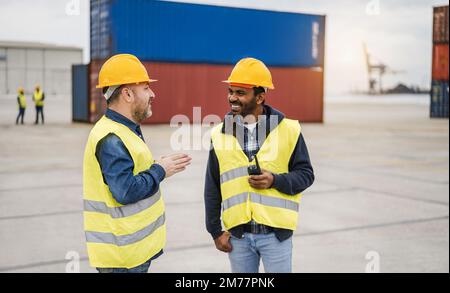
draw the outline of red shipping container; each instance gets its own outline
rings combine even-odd
[[[104,61],[92,61],[89,65],[89,76],[90,84],[89,105],[90,117],[89,122],[93,123],[97,121],[101,118],[105,111],[106,107],[106,101],[102,94],[101,89],[97,89],[96,86],[98,83],[98,75],[102,65],[103,65]]]
[[[230,109],[227,97],[227,85],[221,82],[228,77],[233,67],[232,65],[189,64],[145,62],[144,63],[151,77],[159,81],[151,84],[156,96],[155,102],[152,106],[153,116],[146,120],[144,124],[169,123],[175,115],[185,115],[194,123],[193,107],[201,107],[201,118],[211,114],[218,115],[221,119]],[[270,67],[276,89],[269,92],[266,102],[285,113],[287,117],[305,122],[323,122],[323,72],[322,68]],[[104,61],[93,61],[90,66],[91,90],[91,122],[95,122],[103,115],[106,105],[100,90],[95,88],[101,66]]]
[[[432,79],[434,80],[447,81],[449,80],[449,45],[447,44],[435,44],[433,47],[433,54],[432,75]]]

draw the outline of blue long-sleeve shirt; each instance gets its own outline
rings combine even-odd
[[[284,174],[274,174],[274,179],[272,187],[283,193],[290,195],[294,195],[302,192],[314,183],[314,174],[305,142],[302,133],[298,139],[297,143],[290,159],[288,168],[289,172]],[[219,163],[214,148],[211,147],[208,160],[206,173],[204,197],[205,201],[206,227],[208,231],[214,239],[221,235],[223,231],[221,223],[221,204],[222,200],[221,196]],[[234,124],[235,135],[244,151],[249,159],[253,154],[257,152],[264,142],[264,140],[276,125],[271,125],[270,120],[271,115],[276,115],[279,123],[284,119],[284,115],[277,110],[269,106],[265,105],[264,110],[265,119],[259,121],[257,127],[262,127],[266,129],[266,137],[257,137],[257,149],[251,150],[248,149],[248,129],[238,123]],[[279,228],[275,228],[275,234],[280,241],[287,239],[292,236],[293,231]],[[239,238],[243,235],[243,226],[240,225],[229,230],[235,236]],[[232,114],[230,112],[227,116]]]
[[[159,189],[160,182],[165,178],[165,171],[160,165],[154,164],[148,169],[134,176],[133,172],[134,166],[133,160],[127,149],[121,139],[116,135],[111,133],[98,142],[96,150],[96,156],[101,168],[104,181],[108,186],[115,200],[121,204],[125,205],[134,203],[154,195]],[[105,116],[110,119],[126,126],[144,141],[140,126],[136,124],[122,115],[110,109],[107,109]]]

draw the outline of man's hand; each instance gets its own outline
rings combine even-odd
[[[232,251],[232,246],[229,241],[231,235],[229,232],[225,231],[222,235],[215,239],[214,240],[216,248],[221,251],[224,252],[228,253]]]
[[[260,175],[251,175],[248,180],[249,184],[254,188],[259,189],[266,189],[271,188],[273,184],[274,178],[273,174],[265,170],[262,170],[262,174]]]
[[[188,165],[190,165],[192,158],[190,157],[186,154],[171,154],[173,155],[164,156],[158,161],[156,163],[162,166],[165,171],[166,175],[165,178],[171,177],[173,175],[180,172],[184,171]]]

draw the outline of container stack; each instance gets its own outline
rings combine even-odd
[[[441,6],[439,7],[434,7],[433,18],[433,50],[432,73],[431,97],[430,112],[430,117],[435,118],[449,118],[449,13],[449,6]]]
[[[183,114],[193,121],[193,107],[201,107],[201,117],[212,114],[223,117],[230,109],[227,99],[227,87],[222,81],[226,79],[237,61],[245,57],[253,57],[262,60],[271,70],[276,90],[269,92],[267,103],[281,110],[290,118],[306,122],[323,122],[323,100],[325,16],[193,4],[146,0],[135,1],[117,0],[91,0],[91,62],[89,66],[89,122],[95,122],[103,115],[106,105],[100,91],[95,88],[101,66],[112,55],[123,53],[134,54],[145,64],[151,78],[159,80],[151,85],[157,96],[153,108],[153,115],[146,123],[169,123],[173,116]]]

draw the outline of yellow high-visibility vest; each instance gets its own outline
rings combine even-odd
[[[35,91],[33,95],[35,104],[37,106],[44,106],[44,101],[42,100],[43,98],[43,91]]]
[[[20,93],[18,97],[19,99],[19,108],[25,109],[27,106],[26,102],[26,98],[25,95],[21,94]]]
[[[117,135],[122,141],[132,157],[134,164],[134,175],[149,169],[154,162],[152,154],[145,142],[124,125],[113,121],[103,116],[94,127],[89,136],[84,155],[83,180],[84,208],[84,227],[86,236],[88,256],[91,266],[103,268],[132,268],[142,264],[154,256],[164,248],[166,241],[165,210],[163,199],[160,191],[148,198],[133,204],[122,205],[115,200],[103,179],[100,165],[95,155],[96,147],[99,141],[111,132]]]
[[[253,219],[258,223],[277,228],[295,230],[297,226],[299,205],[301,194],[287,195],[273,188],[263,190],[252,188],[248,182],[248,166],[255,163],[248,160],[238,141],[233,135],[222,133],[223,123],[213,128],[211,133],[212,143],[219,162],[220,176],[220,185],[222,200],[222,220],[227,230],[239,225],[247,223]],[[276,174],[288,173],[289,162],[301,132],[300,122],[284,118],[269,134],[256,155],[261,168]]]

